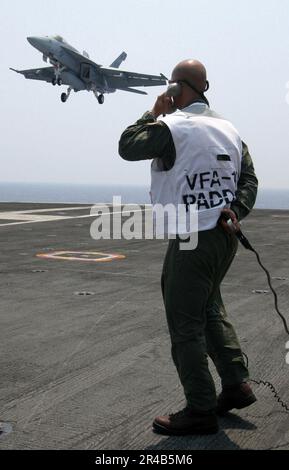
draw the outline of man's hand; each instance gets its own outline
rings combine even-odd
[[[158,96],[158,97],[151,112],[152,115],[156,118],[162,114],[163,115],[169,114],[173,113],[176,109],[176,107],[174,106],[172,98],[167,96],[166,93],[161,94],[163,95]]]
[[[234,211],[230,209],[223,209],[221,213],[221,216],[219,220],[219,223],[224,230],[229,233],[240,230],[241,228],[240,223],[239,225],[238,220]],[[232,222],[231,226],[228,225],[227,220],[227,219],[231,218]]]

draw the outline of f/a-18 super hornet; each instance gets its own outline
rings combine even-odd
[[[67,93],[61,93],[61,101],[66,102],[72,90],[76,92],[83,90],[92,91],[101,105],[104,101],[104,93],[112,93],[117,90],[121,90],[141,94],[147,94],[146,92],[131,88],[142,86],[156,86],[165,85],[167,81],[166,77],[162,74],[158,75],[153,75],[130,72],[119,69],[120,64],[126,59],[127,55],[124,51],[115,59],[109,67],[105,67],[92,61],[85,50],[82,54],[66,42],[62,37],[57,35],[50,37],[28,37],[27,39],[30,44],[43,54],[43,59],[46,63],[49,60],[51,67],[47,67],[27,70],[12,70],[23,75],[28,79],[40,80],[52,83],[52,85],[68,85]]]

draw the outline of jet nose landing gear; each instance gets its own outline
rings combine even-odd
[[[54,87],[57,83],[58,86],[61,86],[63,83],[62,79],[59,77],[58,78],[54,77],[52,80],[52,82],[51,82]]]

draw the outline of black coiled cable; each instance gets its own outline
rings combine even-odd
[[[271,382],[267,381],[263,381],[262,379],[258,380],[253,379],[249,379],[249,381],[256,384],[257,385],[263,385],[268,388],[272,393],[274,397],[275,398],[276,398],[278,403],[280,403],[281,407],[287,412],[289,412],[289,406],[282,400],[273,384]],[[243,356],[245,357],[246,366],[247,368],[249,364],[249,360],[247,355],[243,352]]]
[[[284,329],[289,337],[289,331],[287,322],[284,316],[280,311],[278,305],[278,299],[277,294],[275,290],[272,285],[271,278],[269,271],[265,268],[261,261],[258,253],[252,246],[248,240],[240,230],[234,233],[235,234],[244,247],[249,250],[255,253],[258,262],[262,269],[265,271],[270,289],[272,292],[274,297],[274,301],[275,309],[281,319],[283,323]],[[268,388],[273,394],[277,401],[286,412],[289,412],[289,405],[284,402],[280,397],[276,389],[272,383],[268,381],[250,379],[250,381],[258,385],[263,385]],[[244,352],[243,355],[246,360],[246,365],[248,368],[249,362],[248,356]]]

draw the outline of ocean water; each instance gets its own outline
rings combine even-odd
[[[150,203],[149,191],[149,187],[142,186],[118,185],[83,184],[53,183],[6,183],[0,183],[0,202],[13,202],[68,203],[84,203],[90,204],[102,202],[107,203],[112,203],[113,196],[121,196],[122,203]]]
[[[90,204],[102,202],[111,204],[113,196],[121,196],[122,203],[150,203],[149,190],[149,186],[113,185],[101,185],[97,184],[93,185],[90,184],[46,183],[1,182],[0,185],[0,202],[18,202],[63,203],[84,203]],[[264,209],[278,209],[289,210],[289,189],[270,189],[260,188],[259,190],[255,208]]]

